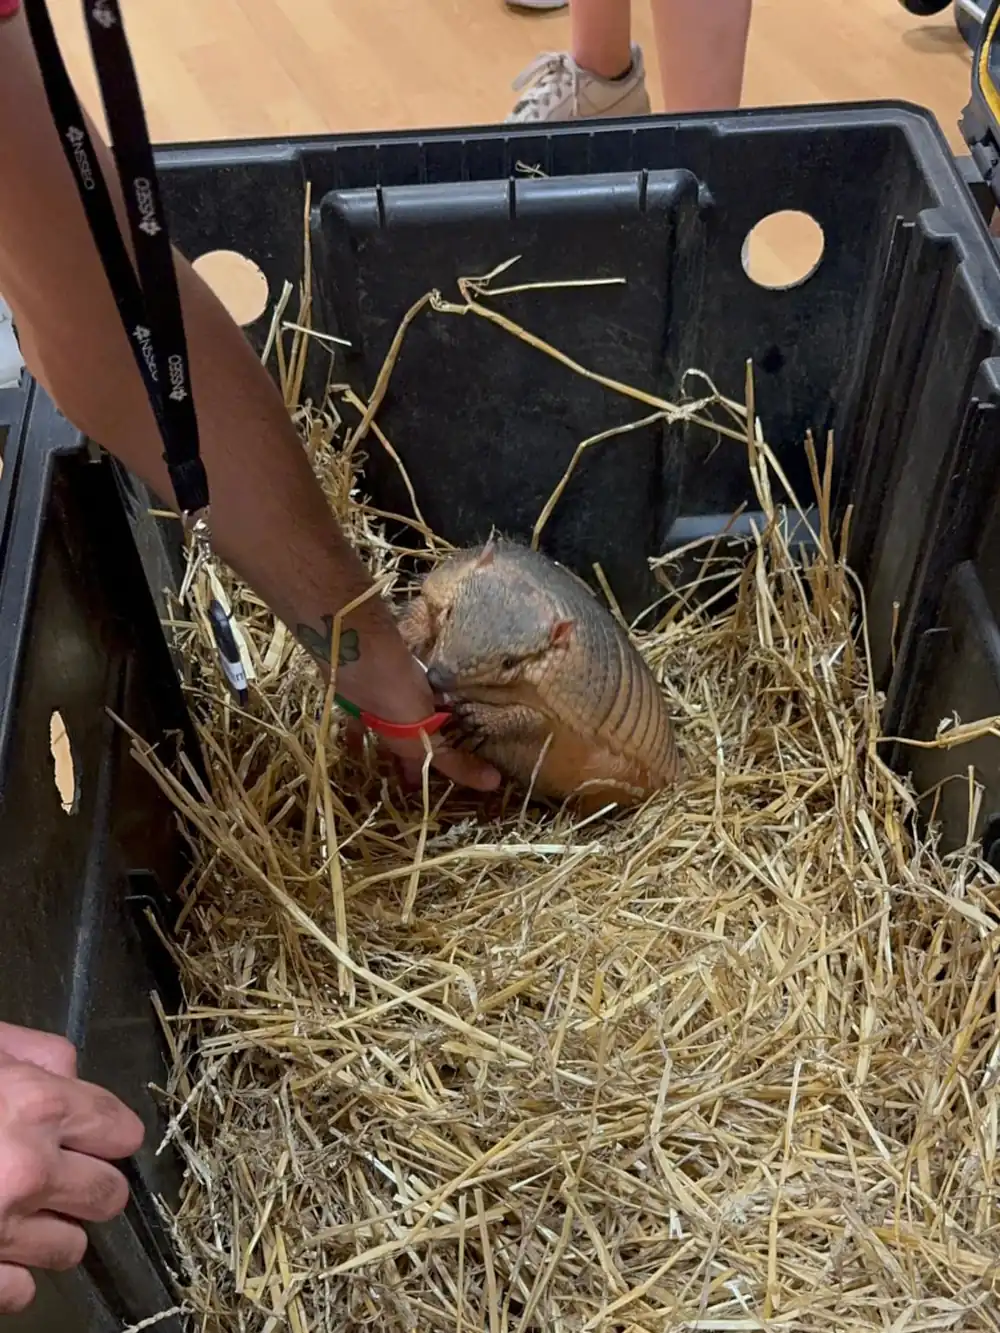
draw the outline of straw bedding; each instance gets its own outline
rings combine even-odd
[[[718,421],[725,448],[742,449],[767,524],[735,564],[703,551],[700,602],[675,587],[654,630],[636,638],[667,690],[691,771],[686,784],[634,813],[581,821],[508,795],[491,802],[426,782],[404,799],[372,760],[342,753],[336,713],[307,657],[248,591],[220,573],[258,679],[245,712],[228,697],[210,658],[205,573],[194,582],[200,611],[175,627],[193,667],[188,689],[212,775],[194,798],[138,736],[133,749],[173,798],[195,855],[174,942],[187,1006],[164,1023],[176,1058],[165,1101],[188,1181],[171,1223],[184,1258],[178,1289],[193,1328],[221,1333],[340,1330],[894,1330],[1000,1328],[996,1289],[1000,954],[998,878],[967,851],[946,858],[914,832],[914,794],[880,760],[880,701],[869,682],[864,607],[828,521],[830,447],[814,460],[817,553],[789,550],[781,474],[748,406],[724,402],[708,388],[700,399],[648,408]],[[362,447],[389,447],[370,410],[334,386],[323,411],[297,404],[303,333],[275,338],[286,395],[329,496],[389,596],[408,589],[379,517],[363,500]],[[437,297],[413,317],[447,318],[450,304]],[[464,288],[463,302],[489,307],[483,287]]]

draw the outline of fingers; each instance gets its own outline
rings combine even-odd
[[[478,792],[495,792],[501,781],[500,773],[483,759],[462,750],[451,749],[451,745],[441,745],[433,751],[432,767],[459,786],[470,786]],[[401,775],[406,786],[413,789],[419,788],[424,767],[423,757],[414,759],[410,753],[399,755]]]
[[[83,1261],[88,1239],[81,1222],[106,1222],[119,1215],[127,1205],[129,1193],[126,1177],[108,1161],[131,1156],[142,1143],[144,1132],[141,1120],[110,1092],[75,1078],[76,1056],[72,1047],[61,1038],[0,1025],[0,1314],[16,1314],[28,1308],[36,1295],[30,1268],[68,1271]],[[52,1067],[67,1071],[65,1077],[52,1071]]]
[[[32,1303],[36,1290],[35,1282],[28,1269],[11,1264],[0,1263],[0,1315],[21,1313]]]
[[[27,1124],[10,1134],[0,1147],[0,1217],[44,1209],[79,1221],[100,1222],[110,1221],[126,1207],[129,1196],[128,1184],[123,1174],[107,1162],[94,1157],[58,1148],[57,1144],[45,1141],[45,1129]]]
[[[432,751],[432,767],[457,785],[485,792],[496,790],[502,780],[499,772],[484,760],[469,752],[455,750],[439,740]],[[404,742],[392,744],[385,742],[397,757],[403,782],[410,787],[419,789],[426,753],[418,743]]]
[[[354,698],[357,704],[361,692],[365,693],[364,707],[376,715],[402,720],[429,716],[436,704],[421,664],[407,652],[404,666],[383,681],[358,680]],[[432,766],[455,784],[483,791],[493,791],[500,785],[501,775],[483,760],[473,755],[455,751],[437,734],[430,739],[433,747]],[[418,784],[426,750],[420,738],[402,740],[379,737],[381,745],[401,761],[404,779]],[[345,748],[353,750],[359,727],[350,721],[345,728]],[[387,651],[387,661],[393,660]]]
[[[13,1216],[0,1234],[0,1253],[5,1263],[65,1272],[78,1265],[85,1255],[88,1242],[84,1229],[71,1221],[48,1213],[42,1212],[27,1216]]]
[[[139,1117],[112,1094],[95,1085],[77,1080],[66,1088],[67,1108],[60,1139],[62,1147],[71,1151],[112,1161],[126,1158],[137,1152],[144,1139],[144,1127]]]
[[[54,1174],[45,1193],[45,1206],[51,1211],[75,1220],[98,1223],[108,1222],[119,1215],[127,1206],[129,1198],[129,1187],[125,1176],[110,1163],[78,1153],[63,1150],[59,1153]]]
[[[2,1070],[3,1096],[0,1112],[12,1127],[29,1126],[52,1137],[55,1146],[107,1160],[117,1160],[131,1156],[143,1144],[144,1128],[140,1119],[110,1092],[81,1080],[57,1077],[31,1064],[8,1062]]]
[[[481,791],[494,791],[500,785],[501,775],[496,769],[474,754],[442,746],[434,751],[432,762],[437,770],[457,784]]]
[[[28,1029],[0,1022],[0,1051],[15,1060],[26,1062],[63,1078],[75,1078],[77,1070],[77,1054],[73,1044],[60,1035]]]

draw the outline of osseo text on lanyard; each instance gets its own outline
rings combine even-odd
[[[163,456],[181,515],[196,544],[196,560],[209,558],[209,487],[202,458],[182,312],[169,234],[160,194],[140,91],[117,0],[82,0],[86,27],[111,138],[111,147],[121,184],[136,261],[133,267],[81,108],[62,58],[45,0],[21,0],[45,87],[49,106],[126,334],[163,440]],[[247,681],[229,616],[214,598],[208,612],[224,674],[241,703],[247,699]],[[337,704],[372,730],[393,738],[413,737],[438,730],[449,714],[440,711],[414,724],[393,724],[366,712],[337,694]]]

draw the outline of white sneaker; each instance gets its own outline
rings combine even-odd
[[[629,73],[618,79],[606,79],[580,67],[568,53],[543,53],[518,76],[513,85],[515,91],[527,90],[515,105],[505,123],[559,121],[598,117],[624,117],[650,114],[650,102],[645,86],[644,63],[640,47],[634,42],[631,47],[632,63]]]

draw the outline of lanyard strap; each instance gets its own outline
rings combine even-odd
[[[112,150],[123,192],[136,261],[134,270],[79,102],[64,65],[45,0],[23,0],[49,106],[124,328],[162,436],[164,459],[181,513],[187,518],[203,517],[209,502],[207,477],[201,457],[197,419],[192,398],[188,352],[171,245],[161,200],[141,95],[117,0],[82,0],[87,31],[110,133]],[[241,700],[246,696],[246,681],[228,619],[220,604],[212,603],[210,618],[224,672]],[[414,724],[394,724],[364,711],[337,694],[337,704],[368,727],[388,737],[403,738],[438,730],[450,715],[442,709]]]
[[[23,0],[50,108],[99,254],[164,442],[164,459],[181,513],[186,517],[196,516],[209,506],[208,483],[200,453],[198,426],[192,397],[188,354],[171,245],[162,206],[143,106],[117,0],[82,0],[85,20],[125,202],[138,273],[133,268],[84,117],[61,55],[45,0]]]

